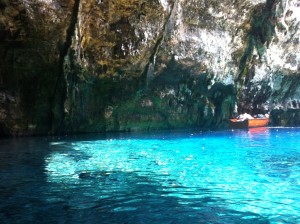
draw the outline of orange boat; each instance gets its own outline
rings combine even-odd
[[[237,119],[230,119],[229,122],[229,128],[235,129],[242,128],[262,127],[267,126],[269,122],[269,118],[256,118],[252,119],[247,119],[242,121]]]

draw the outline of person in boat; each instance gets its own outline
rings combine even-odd
[[[254,118],[269,118],[269,113],[264,113],[266,114],[260,114],[254,115]]]
[[[255,118],[265,118],[265,115],[261,114],[258,114],[253,117]]]
[[[249,119],[254,119],[250,114],[246,113],[242,114],[237,117],[237,120],[242,121]]]

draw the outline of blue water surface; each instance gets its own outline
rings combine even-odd
[[[231,130],[210,132],[192,131],[144,134],[93,135],[64,137],[8,139],[0,139],[0,223],[120,223],[124,224],[187,223],[300,223],[300,128],[255,128],[247,130]]]

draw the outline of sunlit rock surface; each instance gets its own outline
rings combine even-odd
[[[156,1],[136,0],[22,0],[16,1],[0,0],[0,135],[20,135],[142,130],[195,127],[200,128],[226,127],[228,118],[234,114],[246,111],[253,113],[271,112],[272,125],[300,125],[300,77],[299,73],[300,49],[299,43],[300,5],[299,0],[257,0],[247,1],[160,0]]]

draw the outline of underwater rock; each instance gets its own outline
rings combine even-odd
[[[91,173],[89,172],[81,172],[83,173],[79,173],[78,178],[81,179],[88,179],[92,178],[91,175]]]

